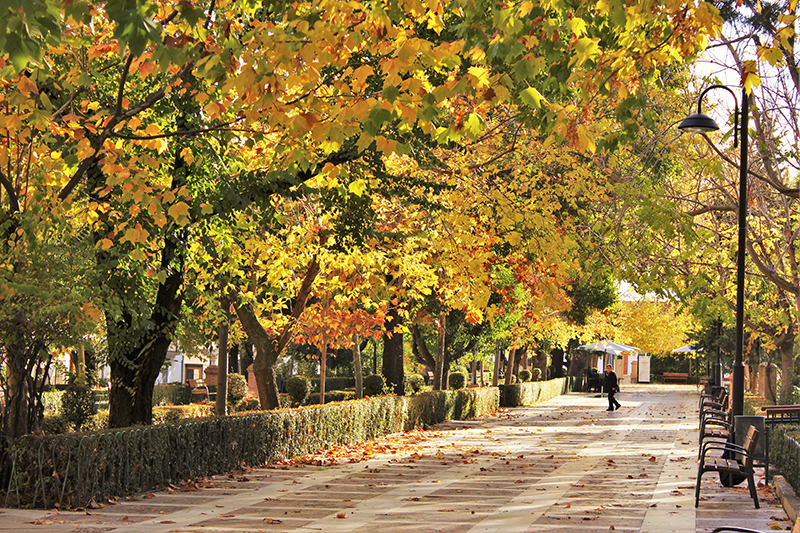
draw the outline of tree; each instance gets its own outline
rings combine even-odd
[[[149,422],[152,382],[181,315],[187,249],[193,236],[188,226],[202,218],[240,211],[254,196],[237,195],[218,182],[218,194],[231,202],[204,203],[202,179],[222,175],[232,151],[242,154],[234,174],[263,192],[261,200],[298,195],[304,186],[318,191],[343,215],[336,227],[340,237],[358,234],[371,206],[363,192],[396,195],[422,184],[411,175],[395,182],[385,171],[385,158],[412,154],[421,161],[432,156],[423,146],[454,144],[479,133],[492,108],[510,101],[519,106],[521,121],[540,126],[550,142],[564,140],[578,150],[592,152],[607,145],[588,104],[599,94],[606,95],[613,108],[627,104],[638,80],[656,77],[658,68],[695,53],[719,22],[708,3],[670,3],[648,11],[621,3],[561,6],[524,2],[510,8],[482,2],[379,5],[332,1],[277,4],[183,2],[175,9],[144,0],[132,4],[38,1],[4,7],[0,27],[0,71],[3,93],[0,185],[9,218],[27,209],[69,218],[81,213],[93,230],[85,241],[95,245],[98,277],[111,273],[100,286],[116,384],[112,384],[112,423]],[[450,105],[462,97],[480,104],[459,120],[449,120]],[[314,281],[314,261],[310,261],[304,278]],[[121,286],[127,273],[136,281],[127,289]]]

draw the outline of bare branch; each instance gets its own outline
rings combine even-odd
[[[737,212],[738,207],[730,205],[711,205],[709,206],[704,206],[704,207],[688,211],[685,214],[692,217],[707,213],[714,212]]]
[[[128,57],[126,61],[125,65],[122,70],[121,77],[119,84],[116,106],[114,115],[119,117],[122,113],[122,107],[124,95],[124,90],[127,79],[133,59],[133,54],[129,53]]]

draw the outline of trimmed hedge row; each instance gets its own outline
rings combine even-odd
[[[800,493],[800,442],[796,439],[800,439],[800,426],[794,425],[776,425],[770,428],[769,455],[770,463],[778,467],[782,474],[794,489],[796,493]]]
[[[351,388],[355,388],[355,377],[330,377],[326,376],[325,385],[326,393],[329,391],[345,390]],[[320,388],[320,380],[317,376],[316,378],[309,378],[311,385],[311,394],[315,393],[319,394]]]
[[[191,403],[191,388],[188,384],[174,383],[154,386],[153,394],[153,405],[185,405]]]
[[[499,385],[500,393],[500,405],[503,407],[518,407],[532,405],[558,396],[564,394],[573,390],[574,384],[574,377],[564,377],[542,382],[526,382],[509,385]]]
[[[248,466],[260,466],[277,460],[299,456],[337,445],[357,443],[388,434],[436,424],[448,419],[464,419],[495,412],[499,405],[499,390],[494,388],[473,388],[465,390],[433,392],[407,397],[383,397],[289,410],[262,412],[95,433],[52,436],[28,436],[6,443],[0,460],[6,473],[0,498],[7,506],[75,508],[97,501],[139,493],[192,479],[226,472]]]
[[[56,391],[47,391],[42,393],[42,399],[45,411],[48,414],[60,414],[62,409],[62,398],[65,394],[65,390],[58,390]],[[93,389],[95,397],[95,405],[98,410],[107,410],[109,407],[109,391],[106,389]]]

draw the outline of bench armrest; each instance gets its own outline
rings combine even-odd
[[[731,452],[743,455],[745,457],[749,456],[746,449],[733,443],[727,442],[723,444],[721,441],[708,441],[702,445],[702,450],[701,457],[705,458],[707,452],[711,449]]]
[[[701,425],[701,431],[705,429],[706,426],[710,426],[723,427],[729,430],[733,428],[733,424],[730,423],[724,420],[718,419],[710,418],[703,421]]]

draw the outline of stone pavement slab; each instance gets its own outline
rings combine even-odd
[[[698,427],[697,390],[693,385],[626,385],[619,397],[622,409],[606,413],[607,401],[598,394],[572,393],[530,408],[513,409],[476,420],[443,424],[431,431],[389,437],[371,444],[367,460],[332,464],[286,464],[221,476],[77,512],[3,509],[0,513],[0,531],[155,533],[282,532],[380,533],[589,533],[613,531],[628,533],[702,533],[721,525],[748,527],[762,532],[791,529],[791,524],[770,487],[759,488],[762,509],[756,510],[745,487],[724,488],[713,475],[704,475],[699,509],[694,508]]]

